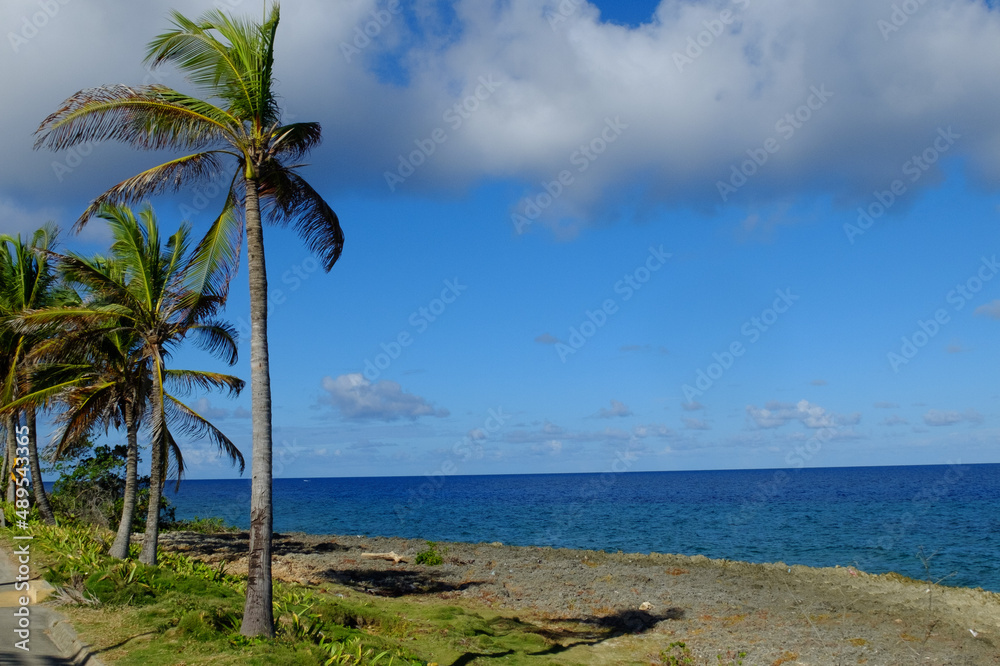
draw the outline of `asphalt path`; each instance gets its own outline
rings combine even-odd
[[[43,606],[33,604],[33,598],[43,586],[38,579],[25,581],[23,575],[18,581],[20,561],[31,560],[31,540],[24,539],[15,541],[14,554],[7,547],[0,547],[0,664],[32,666],[68,666],[74,663],[73,659],[65,657],[52,640],[50,629],[55,619],[54,612]],[[29,589],[17,589],[23,586],[26,581]],[[16,554],[26,547],[28,552]],[[29,605],[22,605],[22,601],[29,601]],[[18,645],[28,648],[22,650]]]

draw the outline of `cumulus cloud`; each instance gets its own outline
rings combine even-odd
[[[618,349],[622,352],[627,353],[657,353],[663,355],[665,355],[669,353],[666,347],[662,346],[654,347],[648,344],[643,345],[633,344],[628,345],[623,345]]]
[[[610,400],[611,408],[602,408],[597,415],[598,418],[613,418],[630,416],[634,413],[623,403],[616,400]]]
[[[563,449],[563,442],[559,440],[549,440],[536,444],[531,447],[532,452],[539,454],[557,455],[561,453]]]
[[[676,434],[674,430],[663,424],[649,424],[647,425],[641,425],[634,427],[632,433],[636,438],[643,439],[648,437],[671,438]]]
[[[888,426],[903,425],[908,423],[908,421],[902,418],[897,415],[892,415],[882,420],[882,425]]]
[[[978,316],[984,316],[993,319],[1000,319],[1000,300],[995,300],[987,304],[980,306],[975,309],[974,314]]]
[[[682,403],[682,408],[686,411],[698,411],[704,409],[705,407],[703,404],[697,401],[692,401],[690,402]]]
[[[712,428],[703,420],[694,418],[686,417],[682,419],[682,420],[686,429],[693,430],[709,430]]]
[[[387,447],[392,447],[399,446],[395,443],[389,443],[367,440],[366,438],[352,443],[345,447],[350,450],[375,450]]]
[[[230,417],[230,410],[213,406],[208,398],[202,397],[195,401],[191,406],[198,414],[210,421],[215,420],[222,420]]]
[[[553,227],[561,216],[592,222],[603,215],[601,202],[636,201],[641,205],[714,207],[721,202],[717,183],[771,137],[781,148],[730,201],[779,202],[803,193],[824,194],[849,209],[900,174],[903,163],[933,144],[939,129],[960,135],[945,153],[966,165],[974,179],[993,189],[1000,185],[1000,126],[981,110],[998,107],[1000,88],[981,84],[994,78],[992,64],[1000,60],[1000,14],[984,2],[927,3],[898,31],[884,36],[877,24],[892,12],[887,5],[863,0],[805,3],[795,0],[734,5],[735,22],[688,64],[675,57],[719,14],[718,2],[661,2],[648,22],[632,28],[603,22],[596,7],[585,2],[554,30],[545,16],[557,3],[519,0],[497,4],[475,0],[408,6],[361,52],[348,58],[342,50],[381,4],[376,0],[332,3],[306,0],[284,6],[275,69],[288,119],[321,121],[328,142],[310,158],[320,185],[333,191],[387,190],[386,175],[439,128],[448,140],[398,188],[406,192],[458,191],[492,177],[524,182],[526,195],[562,170],[575,170],[570,155],[597,142],[611,124],[620,130],[550,209]],[[95,0],[68,4],[11,57],[16,65],[0,69],[5,121],[4,154],[18,156],[0,164],[0,197],[24,197],[42,203],[56,189],[73,207],[157,158],[100,147],[60,183],[55,179],[52,155],[31,151],[31,131],[64,99],[79,88],[105,83],[141,83],[152,75],[141,66],[145,43],[168,26],[162,18],[172,7],[196,17],[206,6],[194,0],[152,0],[144,4]],[[16,30],[38,4],[22,0],[0,4],[0,22]],[[939,161],[911,189],[931,186],[942,177]],[[155,74],[164,84],[185,88],[179,74],[168,69]],[[824,91],[819,109],[803,107],[815,91]],[[333,113],[344,105],[344,90],[350,90],[351,113]],[[796,111],[810,119],[778,125]]]
[[[344,419],[361,421],[368,420],[394,421],[401,419],[415,420],[422,416],[445,417],[449,415],[448,409],[436,409],[422,397],[404,392],[398,383],[386,380],[372,383],[360,373],[350,373],[333,378],[329,376],[323,378],[322,387],[326,393],[319,401],[337,408]]]
[[[961,413],[953,410],[945,410],[929,409],[923,416],[923,420],[926,425],[931,426],[940,427],[953,425],[964,422],[976,424],[982,423],[983,419],[982,415],[975,410],[971,409]]]
[[[766,404],[764,408],[759,408],[753,405],[747,405],[746,410],[747,415],[757,427],[767,429],[780,427],[792,421],[799,421],[806,427],[816,429],[859,424],[861,418],[860,414],[842,415],[832,413],[820,406],[811,403],[806,400],[802,400],[795,404],[785,403],[773,401]]]
[[[544,333],[544,334],[537,336],[534,341],[541,344],[557,344],[560,340],[548,333]]]

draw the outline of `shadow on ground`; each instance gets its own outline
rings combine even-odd
[[[431,594],[460,591],[483,584],[479,581],[470,581],[458,583],[446,581],[430,572],[401,569],[380,570],[360,569],[329,569],[317,575],[323,578],[358,591],[380,596],[397,597],[413,594]]]
[[[669,608],[663,614],[639,610],[622,610],[609,615],[566,618],[552,618],[545,621],[545,626],[515,618],[498,618],[489,623],[489,635],[501,640],[506,636],[517,633],[535,635],[552,644],[545,649],[520,651],[512,649],[499,649],[494,652],[475,651],[465,652],[449,666],[465,666],[478,659],[499,659],[519,652],[525,656],[540,657],[555,655],[579,646],[592,646],[626,635],[638,635],[650,631],[662,621],[677,620],[684,618],[684,611],[679,608]]]

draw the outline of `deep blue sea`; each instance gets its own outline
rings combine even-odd
[[[285,479],[274,480],[274,531],[414,537],[438,541],[494,542],[646,553],[702,554],[714,558],[820,566],[851,565],[872,573],[894,571],[916,578],[928,577],[918,552],[929,556],[929,575],[943,584],[976,587],[1000,592],[1000,464],[972,465],[594,474]],[[249,522],[249,480],[185,481],[176,495],[169,483],[168,496],[180,518],[217,516],[246,530]]]

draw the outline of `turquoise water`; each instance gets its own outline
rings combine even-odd
[[[274,480],[275,530],[328,534],[358,534],[423,538],[442,541],[499,542],[512,545],[536,545],[632,552],[667,552],[760,562],[780,561],[811,566],[852,565],[876,574],[892,571],[923,579],[929,575],[917,552],[928,554],[930,577],[945,584],[978,587],[1000,592],[1000,465],[931,466],[597,474],[281,479]],[[249,480],[184,481],[178,494],[167,490],[180,518],[217,516],[245,529],[249,522]]]

